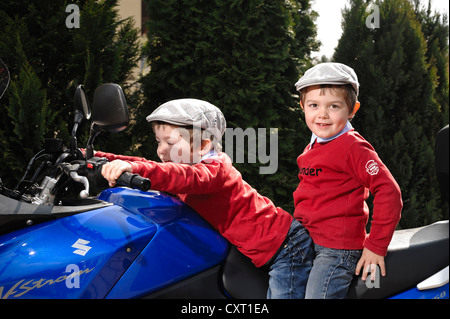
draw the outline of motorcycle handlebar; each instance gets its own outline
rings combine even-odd
[[[91,184],[93,182],[93,187],[103,189],[108,187],[108,183],[101,173],[102,169],[102,166],[109,161],[105,158],[94,157],[86,161],[86,166],[88,178]],[[151,181],[137,174],[133,174],[128,172],[125,172],[116,180],[116,184],[133,188],[139,189],[143,191],[148,191],[151,187]]]
[[[117,179],[116,183],[121,185],[139,189],[143,191],[148,191],[151,187],[151,182],[149,179],[142,177],[141,176],[137,174],[133,174],[126,172],[125,172]]]

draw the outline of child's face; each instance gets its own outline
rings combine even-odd
[[[159,125],[154,127],[155,137],[158,144],[157,153],[162,162],[171,162],[188,164],[192,164],[192,155],[190,143],[185,139],[182,136],[179,130],[175,126],[169,125]]]
[[[306,93],[304,106],[305,120],[308,127],[314,134],[321,138],[329,138],[337,134],[345,127],[348,120],[351,116],[349,109],[343,94],[339,94],[331,88],[322,89],[318,86],[311,86]],[[322,91],[326,94],[321,95]]]
[[[162,162],[171,162],[191,165],[200,162],[201,158],[210,150],[212,145],[209,139],[200,140],[200,135],[197,140],[194,138],[192,146],[190,142],[191,139],[189,130],[168,124],[162,124],[153,126],[155,137],[158,144],[157,153]]]

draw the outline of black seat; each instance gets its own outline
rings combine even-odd
[[[355,277],[349,289],[347,297],[353,299],[376,299],[387,298],[401,291],[414,287],[419,283],[449,265],[449,224],[447,220],[430,225],[413,229],[401,230],[395,232],[385,259],[387,275],[379,280],[379,288],[374,284],[371,289],[360,277]],[[231,297],[239,299],[265,299],[268,287],[268,273],[262,269],[256,268],[253,263],[233,246],[223,266],[222,280],[225,290]]]
[[[386,269],[386,276],[381,278],[378,284],[379,288],[375,285],[368,285],[358,277],[353,280],[348,292],[348,298],[367,299],[374,299],[387,298],[397,293],[414,287],[420,282],[424,280],[446,267],[449,263],[449,225],[448,221],[444,221],[422,227],[396,231],[388,249],[388,253],[385,259]]]
[[[255,266],[248,257],[244,256],[235,246],[231,246],[231,248],[223,267],[222,280],[225,291],[233,298],[240,299],[265,299],[268,287],[268,281],[269,277],[267,272]]]

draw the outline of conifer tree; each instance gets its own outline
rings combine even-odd
[[[10,87],[0,102],[0,133],[2,149],[0,153],[0,176],[6,185],[16,183],[32,155],[43,148],[44,138],[61,137],[67,144],[72,126],[73,112],[73,96],[77,84],[84,84],[91,99],[95,88],[105,82],[114,82],[123,86],[131,107],[135,104],[132,98],[128,82],[131,78],[132,72],[139,58],[138,32],[134,27],[131,19],[120,20],[116,8],[118,0],[107,0],[103,1],[87,0],[71,1],[57,0],[53,1],[39,0],[28,2],[5,0],[0,5],[0,55],[10,70],[11,78]],[[99,141],[97,149],[106,149],[112,142],[115,148],[109,147],[110,151],[123,153],[130,148],[129,134],[119,134]],[[65,7],[70,3],[78,5],[80,12],[80,28],[67,28],[66,21],[68,14]],[[78,132],[88,131],[88,123],[84,122]],[[86,133],[84,137],[79,136],[80,148],[86,141]]]
[[[379,7],[380,19],[380,28],[370,29],[366,27],[366,20],[371,10],[366,11],[367,3],[362,0],[350,0],[350,7],[343,11],[343,33],[333,57],[333,61],[345,63],[353,67],[358,75],[361,86],[360,93],[361,108],[358,112],[353,123],[356,129],[373,145],[400,185],[404,203],[403,216],[399,226],[404,228],[418,226],[430,223],[442,217],[442,209],[439,203],[440,197],[434,169],[434,138],[438,130],[448,122],[448,105],[439,105],[436,101],[436,84],[438,80],[430,70],[426,55],[430,53],[422,29],[410,2],[406,0],[387,0],[374,2]]]
[[[294,84],[298,78],[299,70],[310,63],[310,53],[318,47],[315,38],[314,15],[311,11],[309,0],[276,1],[258,0],[194,0],[190,1],[170,0],[146,0],[149,14],[148,31],[148,43],[144,51],[149,61],[150,73],[142,80],[145,100],[137,121],[135,138],[139,136],[139,150],[144,157],[156,159],[154,138],[145,119],[158,105],[173,99],[190,97],[206,100],[218,106],[224,113],[229,128],[255,128],[278,128],[279,139],[278,154],[278,171],[272,175],[259,175],[259,167],[267,164],[248,162],[245,155],[245,163],[234,163],[250,184],[285,208],[293,207],[292,194],[298,181],[297,177],[296,158],[301,152],[307,140],[306,126],[301,123],[302,114],[294,97],[295,91]]]
[[[440,109],[439,115],[443,115],[444,123],[448,123],[449,115],[449,76],[448,71],[449,47],[448,43],[449,33],[448,16],[436,12],[432,12],[431,5],[431,0],[428,0],[428,3],[422,4],[420,0],[414,0],[414,7],[417,18],[420,23],[422,32],[425,38],[427,44],[426,57],[427,65],[434,88],[435,88],[433,96]],[[429,131],[434,132],[442,127],[434,127]],[[439,121],[434,122],[439,125]]]

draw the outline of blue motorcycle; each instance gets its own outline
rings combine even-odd
[[[120,187],[110,188],[99,172],[106,159],[93,157],[94,140],[102,132],[119,132],[128,125],[129,116],[123,91],[119,85],[109,83],[98,87],[95,92],[91,109],[82,85],[78,86],[74,95],[75,115],[71,138],[68,148],[60,139],[46,139],[45,148],[31,159],[23,177],[13,190],[0,183],[0,299],[35,298],[56,298],[61,299],[84,298],[118,299],[129,298],[154,298],[265,299],[268,283],[268,275],[264,269],[257,268],[195,212],[178,199],[168,194],[150,190],[152,182],[139,176],[126,173],[118,180]],[[372,282],[355,278],[348,292],[348,298],[449,298],[449,221],[442,221],[423,227],[396,231],[386,257],[387,275]],[[448,201],[448,125],[436,136],[437,171]],[[76,136],[78,127],[83,119],[91,120],[91,132],[84,155],[78,147]],[[8,86],[10,73],[0,59],[0,98]],[[37,167],[32,175],[31,167]]]

